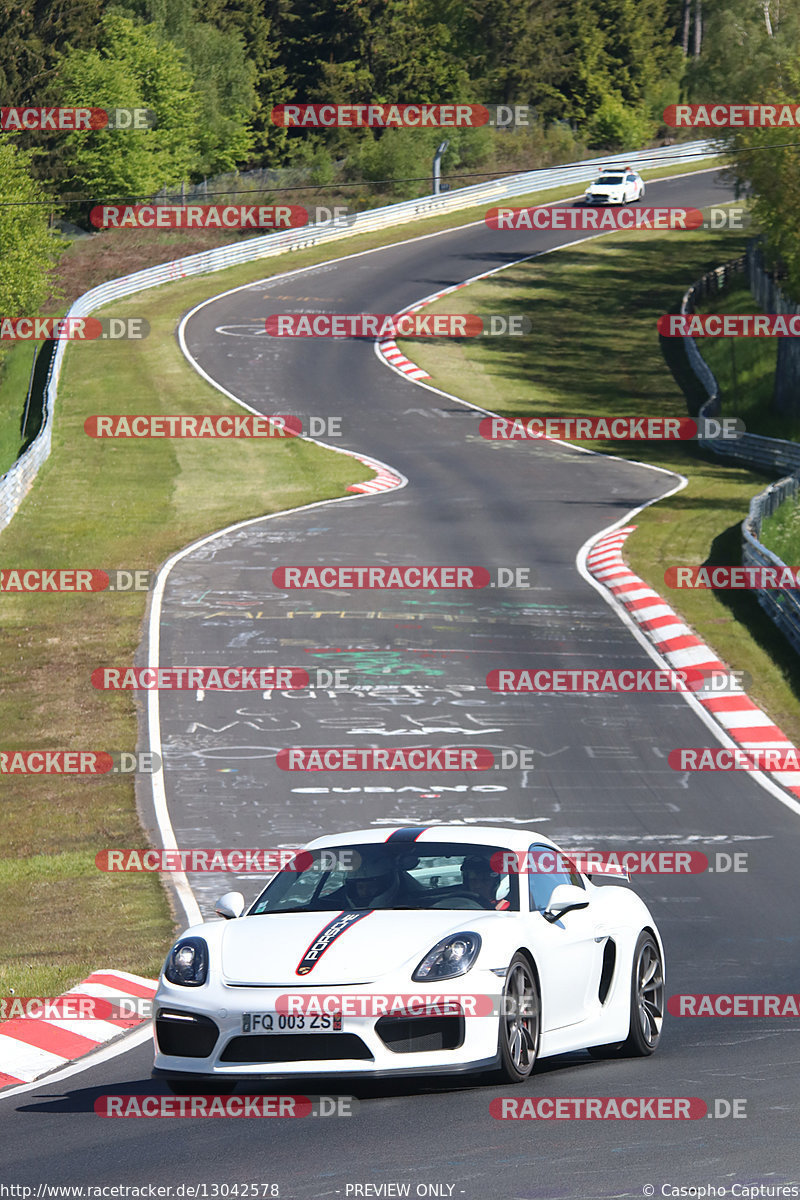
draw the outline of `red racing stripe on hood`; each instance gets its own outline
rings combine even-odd
[[[370,914],[372,910],[361,912],[342,912],[325,926],[316,936],[303,955],[296,969],[296,974],[303,976],[309,973],[332,943],[357,922]]]

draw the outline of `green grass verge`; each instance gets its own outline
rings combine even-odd
[[[21,423],[36,343],[21,342],[17,344],[8,344],[0,361],[0,477],[9,470],[18,456],[21,445]]]
[[[766,436],[796,440],[800,437],[800,419],[787,417],[772,411],[772,403],[778,344],[776,338],[720,338],[705,337],[697,339],[698,348],[719,382],[724,415],[740,417],[748,431]],[[738,276],[719,296],[707,298],[697,310],[702,312],[739,313],[755,313],[761,311],[750,293],[745,276]]]
[[[315,263],[474,222],[491,204],[458,213],[256,262],[137,294],[105,309],[103,315],[138,315],[149,321],[152,333],[144,343],[93,343],[68,349],[59,392],[52,454],[11,525],[0,533],[0,557],[4,566],[53,567],[85,566],[153,568],[187,542],[227,523],[342,494],[346,485],[371,475],[352,459],[304,443],[90,442],[83,433],[84,417],[97,412],[225,412],[235,408],[187,367],[173,339],[179,316],[208,295]],[[0,961],[0,994],[55,995],[103,965],[156,975],[174,928],[160,880],[151,874],[115,876],[97,871],[93,858],[100,849],[144,845],[130,778],[4,777],[4,837],[0,857],[0,899],[7,929]],[[144,599],[141,595],[5,595],[0,641],[5,686],[0,696],[3,748],[132,748],[136,739],[135,710],[129,695],[94,692],[88,679],[95,666],[129,661],[140,641]],[[514,200],[520,205],[565,197],[576,189],[562,188]],[[699,169],[692,165],[646,175],[687,173]]]
[[[740,417],[750,433],[795,441],[800,440],[800,419],[775,412],[772,407],[778,343],[775,338],[698,338],[698,347],[719,383],[723,415]],[[796,501],[788,501],[762,522],[761,541],[786,564],[800,563],[800,507]],[[700,311],[730,313],[752,313],[760,311],[749,290],[744,276],[740,276],[717,297],[706,299]]]
[[[513,267],[458,293],[433,304],[425,311],[524,312],[532,319],[532,334],[518,338],[487,338],[454,342],[401,341],[404,351],[431,374],[437,387],[506,416],[686,416],[686,400],[678,381],[692,385],[679,344],[665,342],[663,355],[656,330],[657,316],[675,309],[686,286],[706,271],[744,252],[744,234],[699,231],[663,235],[655,233],[611,234]],[[752,677],[751,694],[795,741],[800,741],[800,663],[749,592],[668,591],[663,578],[667,565],[740,563],[740,527],[752,497],[768,480],[758,472],[725,465],[688,443],[595,443],[582,443],[598,451],[652,464],[684,474],[690,482],[683,491],[636,516],[637,530],[625,545],[631,568],[658,590],[727,663]]]
[[[412,237],[457,227],[473,222],[496,201],[472,208],[376,233],[342,238],[341,242],[317,249],[295,252],[223,272],[229,286],[253,281],[282,270],[289,270],[340,255],[345,255],[393,243],[405,236]],[[25,361],[29,374],[32,350],[27,344],[9,347],[8,355],[0,365],[0,476],[15,462],[19,448],[19,424],[27,390],[28,376],[25,372]],[[516,207],[560,200],[583,192],[583,183],[520,196],[509,203]],[[643,177],[648,180],[689,173],[723,165],[723,159],[712,159],[701,163],[687,164],[642,171]],[[67,246],[65,260],[82,254],[94,260],[97,251],[94,244],[87,247],[79,240]],[[175,259],[187,252],[173,233],[168,237]],[[117,273],[135,269],[125,258],[117,268]],[[79,267],[71,266],[66,283],[81,272]],[[167,235],[156,232],[152,235],[156,242],[167,240]],[[95,269],[86,286],[94,286],[97,282]],[[108,277],[114,277],[113,261],[107,267]],[[48,315],[63,315],[60,309]]]
[[[766,518],[762,521],[761,534],[761,541],[765,545],[785,563],[796,566],[800,563],[800,502],[795,498],[781,505],[772,516]]]
[[[94,343],[68,349],[61,382],[52,453],[16,518],[0,536],[3,566],[83,566],[156,568],[173,551],[208,532],[239,520],[343,494],[347,485],[373,475],[353,459],[305,442],[90,441],[83,432],[84,419],[95,412],[241,412],[186,366],[173,335],[180,313],[210,291],[209,280],[195,280],[146,293],[106,309],[104,316],[134,311],[149,321],[152,333],[146,342]],[[135,809],[132,778],[4,777],[4,835],[0,873],[0,896],[6,932],[0,964],[0,990],[14,987],[18,994],[56,994],[95,968],[110,965],[146,974],[157,972],[173,928],[159,879],[149,875],[117,877],[97,871],[93,858],[100,848],[144,845]],[[146,597],[139,595],[3,595],[0,655],[5,667],[0,712],[4,749],[132,749],[137,739],[132,696],[94,691],[89,678],[95,666],[129,661],[140,639]]]

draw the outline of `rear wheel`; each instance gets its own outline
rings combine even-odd
[[[665,989],[663,965],[660,949],[651,933],[644,931],[639,935],[634,952],[631,977],[630,1010],[630,1024],[628,1037],[624,1042],[589,1048],[590,1055],[595,1058],[648,1056],[654,1052],[659,1043],[663,1022]]]
[[[658,945],[651,934],[643,932],[639,937],[634,955],[631,990],[631,1025],[628,1038],[621,1051],[630,1056],[644,1056],[652,1054],[658,1046],[663,1022],[665,988],[662,958]]]
[[[541,1023],[541,1009],[539,991],[530,962],[521,954],[515,954],[509,966],[503,991],[499,1027],[499,1052],[501,1065],[497,1076],[504,1082],[518,1083],[528,1078],[532,1072],[538,1055]]]

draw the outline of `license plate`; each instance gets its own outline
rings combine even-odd
[[[342,1032],[342,1013],[324,1014],[286,1014],[270,1012],[242,1013],[242,1034],[263,1034],[301,1032],[305,1033]]]

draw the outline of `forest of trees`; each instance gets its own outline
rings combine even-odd
[[[319,185],[333,178],[387,180],[426,175],[439,130],[286,130],[270,120],[273,105],[295,101],[350,103],[420,101],[524,104],[530,106],[533,127],[525,131],[451,130],[444,171],[489,172],[513,161],[513,170],[571,158],[586,150],[634,149],[675,133],[663,126],[663,108],[677,102],[797,99],[800,80],[800,0],[437,0],[183,0],[34,0],[22,7],[14,0],[0,0],[0,93],[3,106],[76,105],[149,109],[157,116],[154,129],[126,132],[0,133],[0,240],[0,312],[11,313],[33,298],[22,277],[51,253],[42,232],[49,214],[43,199],[141,198],[228,170],[305,165]],[[730,136],[741,183],[757,190],[760,220],[800,289],[800,239],[792,213],[798,164],[793,131],[754,131]],[[424,182],[396,187],[396,196],[425,192]]]

